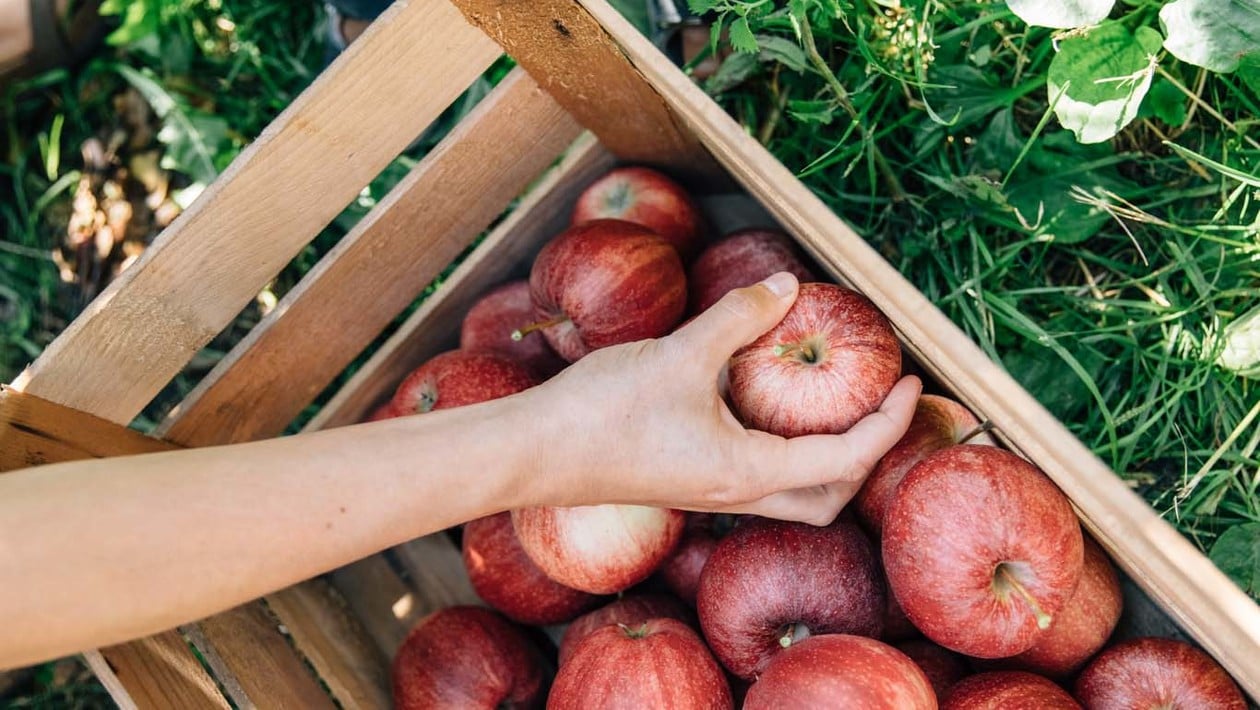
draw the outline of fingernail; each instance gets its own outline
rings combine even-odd
[[[790,295],[795,287],[796,281],[795,277],[787,272],[778,272],[762,281],[762,283],[771,293],[780,298]]]

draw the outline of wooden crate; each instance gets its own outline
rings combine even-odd
[[[891,318],[908,352],[952,393],[995,424],[1004,443],[1038,464],[1071,498],[1086,525],[1148,599],[1232,672],[1253,699],[1260,699],[1260,609],[1155,513],[901,276],[602,0],[401,0],[291,106],[157,242],[9,387],[0,391],[0,471],[52,462],[276,437],[453,259],[520,199],[463,264],[337,394],[308,429],[358,422],[418,362],[455,344],[460,317],[477,295],[506,278],[524,273],[534,252],[562,226],[576,192],[618,160],[657,165],[717,192],[746,191],[833,276],[865,292]],[[476,602],[454,548],[442,534],[414,541],[187,627],[85,655],[121,707],[385,707],[389,702],[387,661],[411,624],[427,612],[455,602]],[[521,64],[264,319],[163,423],[156,439],[129,432],[124,427],[259,290],[396,155],[505,50]]]

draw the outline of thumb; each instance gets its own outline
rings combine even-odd
[[[678,330],[675,336],[682,340],[688,352],[697,353],[716,366],[720,366],[737,350],[767,332],[781,321],[795,300],[799,289],[796,277],[788,272],[779,272],[754,285],[729,291],[722,299]]]

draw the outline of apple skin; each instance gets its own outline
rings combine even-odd
[[[372,410],[370,414],[362,421],[367,422],[371,422],[380,421],[393,418],[400,416],[393,407],[392,401],[387,401]]]
[[[408,375],[399,386],[391,402],[392,408],[400,415],[418,414],[479,403],[511,395],[538,384],[537,378],[523,365],[502,355],[489,352],[475,352],[452,350],[435,356]]]
[[[843,433],[861,419],[877,410],[901,375],[901,350],[889,321],[865,296],[835,284],[802,283],[796,302],[777,326],[734,354],[729,366],[730,396],[738,413],[747,426],[784,437]],[[782,347],[797,349],[782,353]]]
[[[728,292],[734,289],[753,285],[778,272],[786,271],[795,275],[801,283],[817,281],[818,277],[804,263],[798,247],[788,236],[777,230],[761,229],[748,229],[732,233],[704,250],[688,271],[689,301],[689,313],[698,314],[708,309]]]
[[[579,643],[558,673],[547,703],[548,710],[588,710],[593,707],[605,710],[653,708],[685,708],[699,710],[730,710],[733,706],[731,692],[723,673],[702,641],[690,627],[674,619],[659,618],[632,625],[611,625],[596,629]]]
[[[467,351],[488,350],[496,352],[523,363],[543,380],[560,372],[567,364],[550,346],[542,334],[528,334],[518,341],[511,338],[512,331],[534,320],[529,281],[519,280],[504,284],[484,295],[469,309],[462,323],[460,335],[460,348]]]
[[[614,169],[588,187],[579,197],[574,209],[571,224],[575,226],[599,219],[618,219],[641,225],[658,234],[673,246],[684,260],[690,260],[699,249],[702,240],[703,218],[696,204],[686,190],[664,174],[651,168],[633,166]]]
[[[955,401],[939,395],[921,395],[907,433],[884,455],[854,498],[854,507],[863,524],[877,536],[881,531],[884,512],[897,486],[910,468],[932,452],[958,444],[980,426],[979,421],[966,407]],[[979,433],[967,441],[972,444],[993,446],[997,443],[986,433]]]
[[[619,220],[598,220],[570,228],[547,244],[538,255],[530,272],[530,286],[536,324],[567,317],[565,321],[541,329],[548,343],[564,359],[572,363],[592,351],[606,346],[664,336],[681,320],[685,309],[686,295],[685,275],[678,253],[661,237],[642,226]]]
[[[1018,655],[991,662],[995,668],[1008,668],[1033,672],[1055,679],[1062,679],[1071,675],[1103,647],[1118,623],[1123,607],[1122,591],[1115,567],[1102,549],[1093,539],[1085,537],[1084,564],[1081,579],[1072,596],[1046,632],[1038,637],[1030,649]]]
[[[462,557],[472,585],[480,598],[512,620],[527,625],[549,625],[569,621],[598,604],[600,597],[567,587],[552,580],[530,560],[521,546],[513,527],[510,514],[506,512],[471,521],[463,526]]]
[[[507,705],[514,708],[540,708],[545,696],[545,673],[539,652],[520,630],[495,612],[481,607],[457,606],[437,611],[421,620],[408,635],[396,654],[392,666],[393,697],[396,710],[498,708]]]
[[[664,561],[658,571],[658,575],[668,589],[692,607],[696,606],[696,598],[702,569],[720,540],[729,529],[729,525],[719,525],[718,515],[699,513],[688,513],[686,526],[681,540],[669,557]]]
[[[693,627],[697,626],[694,615],[681,601],[669,595],[656,593],[629,594],[585,614],[572,621],[566,628],[559,645],[559,665],[563,666],[574,650],[588,635],[605,626],[621,624],[634,627],[652,619],[668,618],[677,620]]]
[[[928,679],[916,664],[895,648],[866,637],[840,634],[826,634],[805,639],[777,655],[748,691],[744,706],[745,710],[815,710],[821,708],[832,710],[935,710],[937,703]]]
[[[546,575],[563,585],[593,594],[612,594],[628,588],[648,578],[671,552],[681,537],[685,521],[685,514],[678,510],[631,505],[600,505],[596,506],[530,508],[512,511],[512,521],[524,551]]]
[[[880,640],[890,643],[915,639],[921,636],[921,632],[914,626],[898,603],[885,578],[885,587],[888,591],[883,624],[884,630]]]
[[[1186,643],[1166,638],[1144,637],[1120,642],[1105,649],[1085,667],[1078,677],[1075,686],[1075,695],[1088,710],[1156,710],[1160,708],[1211,708],[1215,710],[1245,710],[1247,704],[1239,689],[1224,669],[1205,653]]]
[[[933,641],[949,649],[978,658],[1002,658],[1027,651],[1065,606],[1081,577],[1083,565],[1083,534],[1069,501],[1046,476],[1022,458],[996,447],[965,444],[937,451],[913,467],[898,486],[884,517],[882,557],[890,589],[912,623]]]
[[[956,684],[941,704],[941,710],[1081,710],[1081,706],[1067,692],[1051,681],[1035,674],[1019,671],[996,671],[975,675],[965,678]]]
[[[929,641],[920,639],[898,643],[895,647],[913,661],[923,671],[939,701],[945,697],[953,686],[969,674],[962,656]]]
[[[746,679],[754,679],[784,647],[810,635],[841,633],[875,637],[881,635],[886,593],[870,541],[855,523],[838,521],[826,527],[756,518],[742,522],[720,543],[704,567],[696,600],[702,630],[715,654],[732,673]]]

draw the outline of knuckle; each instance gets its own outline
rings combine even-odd
[[[733,318],[746,319],[756,316],[760,310],[760,304],[756,294],[758,290],[757,287],[737,289],[727,293],[718,303],[717,307],[721,309],[724,313]]]

